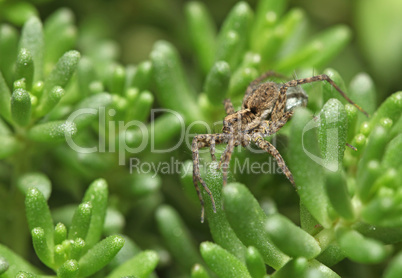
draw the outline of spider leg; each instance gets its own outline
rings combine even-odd
[[[265,72],[260,76],[251,82],[250,86],[256,85],[260,83],[269,77],[273,76],[285,79],[287,77],[279,73],[272,70]]]
[[[314,76],[311,77],[293,80],[289,81],[282,85],[282,87],[286,88],[285,92],[287,89],[287,87],[294,87],[303,84],[315,82],[320,81],[326,81],[340,93],[348,102],[354,106],[368,117],[369,117],[369,114],[363,109],[351,100],[339,87],[328,75],[325,74]]]
[[[257,127],[261,124],[271,111],[269,110],[265,110],[260,116],[254,119],[254,120],[247,124],[246,128],[244,129],[247,131],[249,131]]]
[[[211,157],[213,161],[216,161],[215,150],[215,137],[212,137],[210,141],[210,151]]]
[[[227,182],[227,178],[229,165],[231,157],[232,154],[235,146],[235,142],[233,134],[232,134],[229,139],[228,144],[224,152],[221,157],[218,168],[219,168],[223,165],[222,169],[223,171],[223,186],[226,186]]]
[[[231,99],[225,99],[224,102],[225,111],[227,115],[230,115],[235,113],[233,105],[231,101],[229,100]]]
[[[284,160],[277,149],[269,142],[263,139],[262,134],[257,133],[254,137],[253,139],[255,143],[256,143],[258,147],[266,151],[274,157],[277,162],[278,165],[291,183],[295,187],[294,179],[292,174],[286,165]]]
[[[204,189],[210,197],[212,205],[213,211],[216,212],[215,202],[212,193],[204,181],[201,177],[199,169],[199,147],[203,147],[207,144],[205,135],[197,135],[193,138],[192,144],[192,148],[193,170],[193,183],[195,187],[201,206],[201,223],[205,222],[204,221],[204,212],[205,214],[204,202],[200,189],[198,185],[198,181],[200,182]]]
[[[215,148],[215,144],[223,143],[227,141],[225,134],[205,134],[203,135],[197,135],[193,138],[192,145],[193,170],[193,181],[201,206],[201,222],[204,223],[204,212],[205,210],[204,205],[204,201],[199,187],[198,182],[200,182],[202,186],[209,196],[211,200],[213,211],[216,212],[215,200],[212,193],[202,178],[200,174],[199,165],[200,161],[199,160],[199,149],[205,147],[210,146],[211,155],[214,159]]]
[[[269,135],[273,134],[279,131],[293,115],[294,112],[292,111],[288,111],[283,113],[281,118],[276,120],[277,121],[264,121],[268,128]],[[261,133],[265,134],[267,133],[263,132]]]

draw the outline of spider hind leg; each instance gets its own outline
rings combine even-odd
[[[259,135],[257,135],[254,139],[254,141],[257,145],[260,148],[268,152],[268,153],[274,157],[277,162],[278,165],[291,183],[295,188],[295,184],[293,176],[289,169],[286,165],[284,160],[278,150],[269,142],[263,139],[263,137]]]

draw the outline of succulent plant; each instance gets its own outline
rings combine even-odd
[[[337,25],[312,34],[308,27],[308,15],[300,8],[287,9],[287,1],[259,0],[255,9],[243,1],[233,5],[219,29],[208,7],[201,2],[186,2],[178,20],[186,28],[182,46],[173,41],[160,40],[155,43],[146,60],[136,65],[120,62],[116,42],[98,35],[101,28],[96,20],[76,26],[73,12],[65,7],[55,11],[42,24],[38,4],[0,2],[0,18],[11,23],[0,24],[0,226],[0,277],[221,277],[338,277],[343,275],[401,277],[402,254],[398,243],[402,241],[401,193],[402,161],[400,154],[402,147],[402,92],[398,91],[388,96],[385,89],[396,85],[377,85],[378,80],[363,71],[351,78],[343,78],[343,69],[330,64],[354,37],[349,26]],[[244,149],[238,150],[233,154],[228,186],[222,187],[222,175],[210,158],[208,150],[200,156],[205,165],[202,174],[214,195],[217,210],[214,214],[208,195],[204,194],[207,223],[199,224],[199,204],[192,180],[191,139],[193,134],[217,132],[224,115],[223,99],[230,98],[236,107],[240,106],[246,88],[251,81],[267,70],[274,70],[292,79],[326,73],[355,102],[370,114],[369,118],[348,103],[328,84],[321,82],[301,86],[309,96],[308,107],[296,108],[292,119],[277,134],[266,139],[277,146],[293,174],[297,190],[280,174],[273,158]],[[356,35],[364,43],[374,39],[367,32],[367,19],[373,10],[358,0],[358,29],[362,31]],[[388,80],[392,82],[399,62],[396,57]],[[366,53],[379,53],[378,45],[365,46]],[[183,45],[190,49],[193,61],[187,61]],[[98,9],[109,12],[107,4],[100,3]],[[386,60],[372,56],[371,64]],[[354,272],[347,272],[350,265],[360,267]],[[390,54],[399,44],[390,42]],[[218,147],[217,156],[223,151]]]

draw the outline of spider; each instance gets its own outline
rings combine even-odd
[[[201,221],[203,224],[204,218],[204,201],[200,191],[199,182],[210,197],[212,205],[213,211],[216,212],[216,208],[214,198],[212,193],[200,175],[199,166],[199,149],[205,147],[209,147],[212,160],[216,161],[215,152],[215,146],[218,144],[228,144],[221,157],[218,168],[222,167],[223,175],[223,187],[227,182],[228,168],[232,153],[235,147],[240,145],[246,148],[252,141],[260,148],[272,155],[276,160],[278,165],[291,183],[295,187],[294,179],[284,160],[276,148],[264,138],[273,134],[280,130],[293,115],[292,108],[298,104],[289,107],[287,103],[287,98],[292,97],[302,104],[307,103],[307,96],[296,91],[294,97],[287,92],[289,88],[308,83],[319,81],[326,81],[331,85],[350,103],[367,116],[367,112],[353,102],[328,76],[324,74],[301,79],[292,80],[282,84],[278,84],[274,82],[269,82],[261,83],[266,79],[271,76],[283,77],[272,71],[268,71],[250,83],[247,89],[242,102],[241,110],[235,111],[233,105],[229,99],[224,100],[225,111],[227,115],[223,121],[222,133],[197,135],[193,138],[192,145],[193,173],[193,182],[199,199],[201,204]]]

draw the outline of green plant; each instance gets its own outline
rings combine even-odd
[[[1,227],[7,227],[0,235],[0,277],[41,277],[47,274],[59,277],[120,277],[124,275],[174,277],[183,276],[200,277],[336,277],[349,274],[342,265],[349,260],[362,266],[362,271],[373,270],[373,276],[400,277],[402,228],[400,201],[401,195],[402,161],[399,154],[402,142],[402,93],[397,91],[377,106],[377,97],[380,93],[369,75],[362,72],[346,83],[339,72],[331,68],[323,69],[350,41],[352,34],[349,27],[337,25],[312,36],[308,34],[307,15],[299,8],[287,10],[285,1],[260,0],[254,12],[246,2],[239,2],[231,10],[218,31],[207,8],[200,1],[185,4],[186,35],[194,57],[194,67],[182,62],[181,55],[172,43],[165,41],[156,42],[147,60],[137,65],[121,65],[114,42],[100,37],[97,20],[76,28],[72,11],[63,8],[52,14],[43,24],[35,15],[39,13],[30,4],[22,8],[10,4],[4,5],[0,15],[17,25],[23,25],[20,37],[16,28],[3,24],[0,28],[0,143],[0,189]],[[260,155],[244,150],[235,153],[228,185],[222,189],[222,176],[213,162],[202,174],[215,196],[218,211],[213,214],[209,198],[205,195],[207,224],[199,224],[199,204],[192,182],[190,151],[184,142],[178,147],[185,126],[187,133],[207,133],[211,123],[223,120],[222,100],[228,97],[239,107],[245,90],[250,82],[268,68],[290,76],[296,69],[298,78],[310,76],[317,72],[328,74],[351,98],[371,115],[369,119],[343,100],[327,83],[302,86],[309,96],[308,108],[297,108],[292,120],[274,137],[266,140],[277,140],[279,149],[295,178],[297,194],[283,175],[235,172],[238,165],[274,163],[266,154]],[[26,237],[30,232],[36,256],[44,265],[33,266],[22,257],[34,262]],[[173,151],[162,153],[154,151],[173,147]],[[164,166],[180,168],[172,174]],[[166,108],[156,115],[152,107]],[[27,12],[17,17],[14,9]],[[207,152],[202,158],[207,162],[210,158]],[[348,142],[358,150],[346,147]]]

